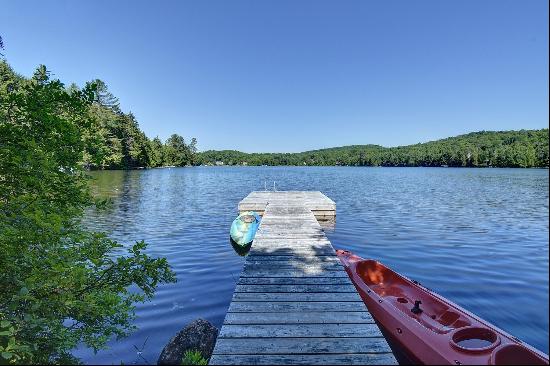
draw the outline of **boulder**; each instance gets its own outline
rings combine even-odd
[[[186,351],[199,351],[205,359],[209,359],[212,353],[218,333],[218,329],[209,322],[203,319],[197,319],[186,326],[169,341],[162,351],[157,362],[158,365],[180,365],[183,357]]]

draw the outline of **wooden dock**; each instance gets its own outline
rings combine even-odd
[[[268,204],[298,206],[304,206],[310,210],[318,220],[323,220],[333,218],[336,212],[336,206],[334,201],[318,191],[253,191],[245,198],[238,205],[239,212],[250,211],[255,211],[262,216]]]
[[[319,211],[329,211],[327,203],[331,202],[334,212],[334,202],[319,192],[267,192],[275,195],[252,193],[239,204],[239,210],[248,211],[259,198],[265,201],[264,207],[254,206],[255,211],[265,211],[260,227],[247,258],[209,363],[216,365],[229,364],[397,364],[388,345],[339,261],[331,244],[324,234],[311,208],[323,208]],[[319,197],[318,203],[310,197]]]

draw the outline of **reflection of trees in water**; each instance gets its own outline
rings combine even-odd
[[[100,212],[92,208],[87,212],[87,216],[98,228],[112,233],[122,240],[134,231],[140,231],[141,226],[150,228],[149,233],[157,233],[162,230],[169,231],[194,230],[196,225],[185,218],[189,213],[203,217],[200,221],[207,224],[213,214],[207,210],[201,210],[200,203],[211,193],[207,188],[201,187],[200,175],[194,174],[194,168],[161,168],[163,169],[94,171],[89,173],[92,193],[97,199],[106,199],[112,201]]]
[[[120,197],[123,193],[124,182],[129,171],[119,171],[97,171],[89,172],[90,180],[90,185],[92,193],[95,197],[103,199],[111,198],[111,199]]]
[[[118,170],[116,171],[100,171],[90,172],[90,185],[93,196],[98,199],[107,200],[107,204],[100,210],[91,208],[86,212],[86,217],[90,218],[89,223],[97,230],[112,232],[118,224],[125,228],[124,232],[125,234],[129,228],[132,233],[131,226],[139,224],[132,213],[140,211],[140,205],[143,205],[143,201],[144,194],[142,180],[145,172],[139,171]]]

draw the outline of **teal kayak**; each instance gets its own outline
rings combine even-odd
[[[231,226],[230,232],[230,236],[234,243],[242,247],[249,245],[253,240],[260,223],[260,216],[255,212],[251,211],[247,211],[240,214],[233,222]]]

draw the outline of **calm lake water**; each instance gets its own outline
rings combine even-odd
[[[160,286],[153,301],[138,306],[136,325],[140,328],[128,338],[110,343],[110,349],[96,354],[83,348],[75,353],[87,363],[121,364],[144,363],[155,364],[163,345],[189,321],[201,316],[220,327],[245,259],[233,251],[229,241],[229,227],[237,212],[237,203],[252,190],[263,190],[265,181],[271,188],[274,180],[278,190],[320,190],[337,203],[337,218],[335,228],[326,231],[335,248],[348,249],[364,257],[375,258],[403,274],[418,281],[492,323],[547,353],[549,336],[549,170],[509,169],[303,167],[198,167],[130,171],[93,172],[95,190],[103,196],[113,198],[113,206],[106,212],[89,214],[89,225],[94,229],[109,232],[112,237],[126,244],[143,239],[149,243],[149,254],[167,257],[177,275],[178,283]]]

